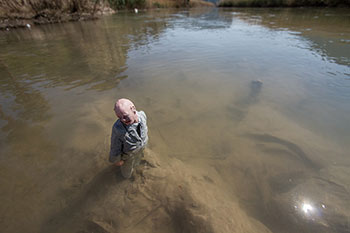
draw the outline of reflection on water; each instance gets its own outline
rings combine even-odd
[[[175,157],[194,167],[213,168],[228,185],[226,192],[233,199],[238,198],[240,204],[249,215],[260,221],[273,232],[349,232],[350,184],[349,159],[347,155],[350,132],[349,118],[350,112],[350,48],[349,13],[345,9],[213,9],[209,10],[168,10],[134,14],[122,13],[96,21],[41,26],[0,33],[0,128],[0,199],[3,204],[0,208],[0,226],[4,232],[59,232],[61,224],[78,229],[80,225],[69,218],[72,213],[76,219],[84,219],[84,212],[90,204],[105,194],[104,190],[114,182],[122,183],[106,168],[111,126],[115,120],[111,105],[119,97],[129,97],[148,115],[151,141],[149,147],[159,155]],[[212,180],[209,174],[205,174],[206,180]]]
[[[258,23],[273,29],[282,30],[289,30],[294,31],[293,33],[297,35],[302,35],[308,41],[307,45],[320,56],[331,61],[346,65],[350,65],[350,61],[348,55],[348,49],[345,49],[347,41],[348,32],[348,25],[341,22],[348,20],[349,14],[347,9],[339,9],[336,13],[332,10],[316,9],[311,9],[306,12],[302,9],[294,9],[292,14],[289,12],[293,9],[273,9],[263,12],[257,9],[256,14],[259,14]],[[251,12],[249,12],[247,17],[251,17]],[[334,25],[338,25],[335,28]]]
[[[46,81],[46,87],[50,87],[63,86],[68,88],[72,88],[87,85],[92,89],[103,90],[109,89],[115,87],[125,76],[119,75],[128,68],[126,66],[127,52],[131,46],[137,47],[148,43],[153,37],[163,30],[165,22],[145,22],[141,19],[137,19],[127,20],[130,19],[126,16],[120,18],[117,25],[110,25],[111,19],[107,19],[103,22],[94,22],[76,23],[61,25],[47,25],[27,31],[18,30],[12,33],[3,35],[3,43],[15,44],[18,50],[14,51],[7,47],[3,52],[6,57],[6,65],[10,67],[15,76],[24,76],[23,79],[28,79],[33,82],[38,81]],[[18,57],[21,57],[24,65],[18,63]],[[128,21],[130,27],[124,27],[125,21]],[[30,77],[27,77],[29,71]]]

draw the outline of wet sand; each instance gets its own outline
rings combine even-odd
[[[125,180],[120,178],[120,172],[116,173],[117,167],[107,167],[91,180],[77,197],[72,201],[68,207],[49,217],[47,224],[43,225],[41,232],[162,232],[271,232],[257,221],[247,216],[241,209],[236,200],[220,190],[225,187],[218,175],[210,178],[206,175],[208,170],[193,168],[174,158],[161,158],[150,150],[146,150],[145,159],[135,172],[132,180]]]
[[[349,185],[346,160],[341,164],[333,163],[332,159],[338,162],[343,159],[342,148],[329,142],[300,126],[268,106],[259,104],[259,94],[265,86],[257,88],[252,83],[247,83],[247,94],[233,102],[234,112],[240,111],[239,120],[228,126],[227,137],[233,141],[225,143],[219,136],[216,142],[196,148],[192,148],[190,152],[180,151],[173,153],[170,145],[183,142],[177,135],[162,135],[157,128],[158,124],[153,124],[154,117],[149,117],[151,141],[142,165],[139,166],[131,180],[124,180],[118,169],[106,163],[104,153],[96,157],[95,165],[84,176],[84,183],[73,196],[72,192],[79,181],[72,179],[67,185],[70,198],[65,205],[67,206],[56,213],[50,215],[40,228],[40,232],[88,232],[92,231],[103,232],[294,232],[298,231],[321,232],[348,232]],[[171,121],[162,127],[167,131],[174,132],[184,123],[189,132],[198,126],[193,123],[191,116],[187,116],[189,125],[186,120],[178,121]],[[304,212],[305,203],[311,204],[314,212]],[[225,117],[232,117],[232,107],[227,106]],[[100,111],[89,112],[89,119],[96,118]],[[201,114],[201,123],[212,116]],[[324,158],[324,154],[332,154],[330,158]],[[195,152],[206,149],[206,153]],[[164,150],[169,153],[155,152]],[[72,144],[80,149],[79,144]],[[105,146],[108,152],[108,141]],[[212,128],[211,133],[217,133]]]
[[[109,147],[110,127],[114,120],[113,113],[107,116],[103,113],[110,109],[111,96],[100,97],[79,109],[82,118],[70,135],[61,142],[66,146],[57,152],[61,156],[56,158],[44,156],[36,158],[41,162],[45,161],[48,166],[38,170],[29,165],[38,162],[23,157],[21,164],[25,166],[16,175],[23,176],[15,184],[27,188],[26,195],[20,190],[14,200],[23,202],[16,205],[24,207],[23,217],[28,217],[22,227],[6,228],[10,233],[20,229],[24,230],[29,226],[35,232],[249,232],[293,232],[305,230],[311,232],[348,232],[349,188],[347,162],[344,158],[342,148],[330,142],[297,124],[262,102],[258,94],[251,94],[256,91],[248,81],[245,95],[234,100],[231,105],[222,104],[223,113],[218,119],[235,117],[233,123],[210,128],[211,142],[201,143],[207,139],[203,134],[209,130],[198,127],[195,116],[187,115],[180,120],[174,120],[164,117],[165,122],[156,122],[157,109],[148,109],[149,116],[150,142],[143,165],[138,168],[132,180],[124,180],[117,168],[110,165],[107,161]],[[67,116],[62,113],[55,124],[46,129],[52,136],[57,133]],[[16,145],[17,150],[45,155],[28,142]],[[200,115],[200,126],[212,119],[213,111],[203,111]],[[305,202],[310,203],[317,212],[304,213],[303,206]],[[197,136],[189,139],[181,137],[181,133],[192,132],[198,130]],[[13,209],[6,213],[8,217],[19,216],[22,209]],[[40,146],[40,150],[51,150],[55,146],[47,144],[46,148]],[[45,185],[34,185],[39,176]],[[142,107],[148,99],[136,99]],[[8,177],[3,176],[2,183],[14,181]],[[34,141],[42,136],[38,127]],[[168,109],[163,109],[165,113],[171,112],[171,104]],[[159,98],[156,106],[167,106],[161,104]],[[32,134],[34,127],[30,127],[28,133]],[[182,108],[186,107],[181,102],[177,105]],[[264,92],[265,84],[258,92]],[[180,118],[173,111],[175,119]],[[37,200],[37,205],[33,205],[33,200]],[[92,134],[96,137],[83,137]],[[175,132],[170,135],[163,132]],[[178,131],[181,125],[182,132]]]

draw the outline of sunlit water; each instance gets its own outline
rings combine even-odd
[[[274,232],[350,232],[350,160],[349,156],[350,128],[350,13],[348,9],[209,9],[205,10],[155,11],[136,14],[122,13],[95,21],[48,25],[0,32],[0,202],[0,232],[39,232],[51,223],[49,217],[68,205],[84,185],[104,167],[109,166],[107,162],[111,127],[114,121],[113,104],[117,98],[126,97],[134,101],[137,108],[147,112],[150,132],[150,149],[161,156],[175,157],[194,168],[200,166],[212,166],[227,184],[227,193],[238,200],[243,209]],[[79,214],[79,207],[71,215]]]

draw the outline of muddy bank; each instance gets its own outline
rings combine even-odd
[[[40,24],[55,23],[71,21],[94,19],[98,18],[98,16],[105,14],[110,14],[114,12],[109,6],[108,2],[102,1],[80,0],[58,0],[54,1],[42,0],[29,0],[25,1],[0,1],[0,29],[19,27],[30,27],[27,25]]]
[[[91,0],[55,0],[57,1],[41,0],[11,1],[0,0],[0,30],[8,30],[11,28],[22,27],[26,27],[30,28],[32,24],[41,24],[58,23],[72,21],[97,19],[100,15],[112,14],[116,12],[115,10],[141,8],[141,9],[150,8],[168,8],[191,7],[211,7],[215,5],[212,3],[200,0],[183,1],[179,0],[142,0],[138,2],[128,1],[99,0],[95,1]]]

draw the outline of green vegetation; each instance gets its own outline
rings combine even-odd
[[[158,2],[153,2],[153,7],[158,8],[164,8],[165,6]]]
[[[328,6],[332,7],[341,6],[350,6],[350,0],[221,0],[219,3],[219,7],[291,7],[312,6],[323,7]]]
[[[108,1],[110,5],[113,9],[124,9],[141,8],[145,8],[146,4],[146,0],[108,0]]]

